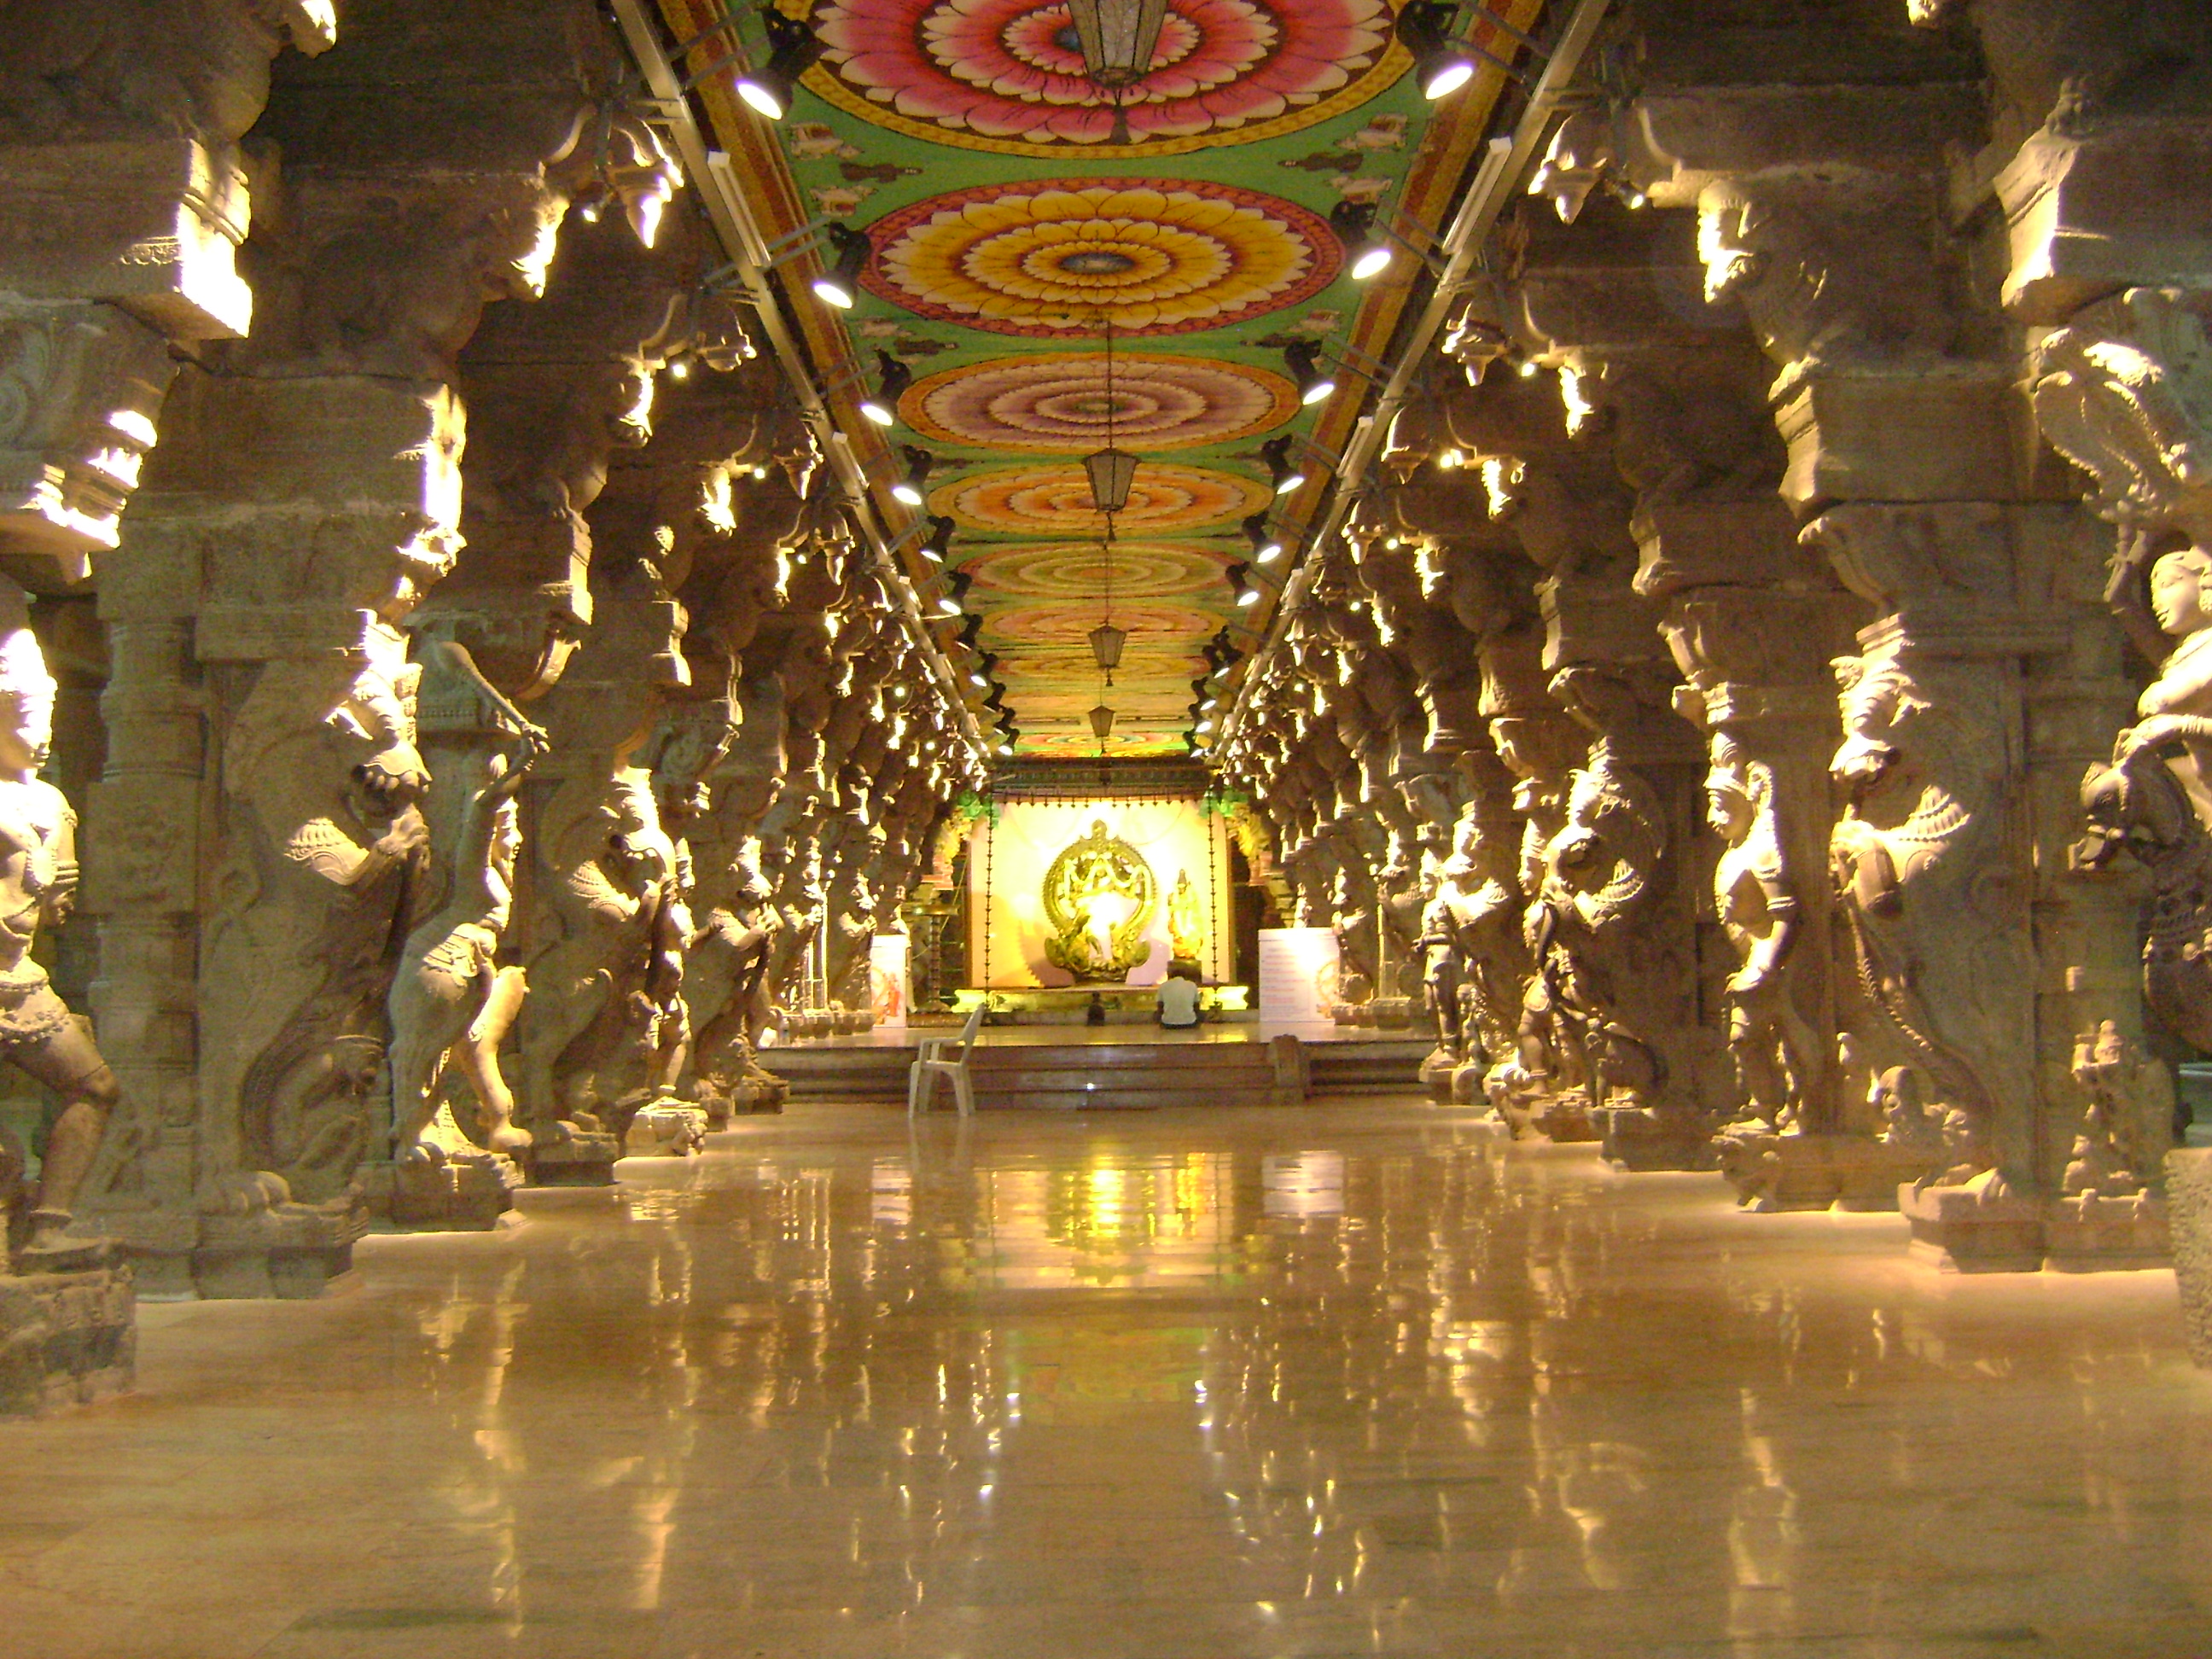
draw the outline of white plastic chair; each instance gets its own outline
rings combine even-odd
[[[973,1091],[969,1073],[969,1060],[984,1009],[981,1003],[971,1012],[957,1039],[931,1039],[921,1042],[916,1060],[909,1066],[908,1117],[927,1110],[936,1080],[940,1075],[951,1081],[958,1115],[964,1118],[974,1111]],[[948,1058],[947,1050],[957,1051]]]

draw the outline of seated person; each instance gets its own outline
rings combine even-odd
[[[1200,990],[1188,969],[1177,965],[1170,967],[1167,977],[1162,981],[1157,990],[1158,1023],[1164,1027],[1180,1029],[1194,1028],[1200,1022]]]

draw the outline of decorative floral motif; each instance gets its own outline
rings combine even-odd
[[[1103,317],[1123,332],[1163,334],[1228,325],[1310,298],[1334,280],[1341,258],[1337,240],[1319,216],[1291,203],[1228,185],[1192,180],[1169,189],[1143,179],[1077,179],[974,189],[930,198],[887,217],[872,227],[879,258],[865,279],[874,292],[927,317],[997,332],[1044,337],[1097,337]]]
[[[1104,355],[1092,352],[1006,358],[945,370],[917,382],[901,398],[901,416],[918,432],[939,442],[1004,450],[1084,453],[1101,447],[1109,436]],[[1123,448],[1150,453],[1219,443],[1254,434],[1280,424],[1298,411],[1297,392],[1286,379],[1265,370],[1195,357],[1131,353],[1115,355],[1111,410],[1112,436]]]
[[[1103,520],[1094,509],[1088,480],[1079,465],[999,470],[975,475],[934,491],[929,510],[951,516],[966,529],[1029,534],[1097,535]],[[1272,497],[1263,483],[1209,470],[1146,460],[1137,468],[1127,508],[1115,517],[1121,533],[1137,535],[1190,530],[1244,516],[1264,507]]]
[[[976,592],[1046,599],[1094,598],[1104,591],[1108,568],[1098,542],[1073,540],[1036,545],[991,549],[965,561],[963,568],[975,581]],[[1111,562],[1111,588],[1116,598],[1144,599],[1207,592],[1220,588],[1226,559],[1206,548],[1117,540]]]
[[[957,145],[1016,153],[1073,146],[1097,156],[1157,155],[1273,136],[1322,121],[1376,95],[1404,72],[1408,58],[1391,40],[1391,13],[1384,0],[1170,0],[1150,74],[1122,93],[1120,133],[1115,105],[1085,75],[1066,0],[824,0],[812,13],[816,31],[828,50],[806,84],[827,100],[893,129]]]

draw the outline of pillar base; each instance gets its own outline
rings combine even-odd
[[[2044,1235],[2045,1266],[2051,1270],[2077,1273],[2162,1267],[2172,1264],[2167,1205],[2160,1194],[2146,1192],[2124,1197],[2105,1197],[2092,1194],[2069,1195],[2053,1200],[2046,1210]]]
[[[705,1098],[702,1102],[710,1130],[723,1127],[736,1116],[782,1113],[789,1091],[788,1082],[765,1072],[755,1071],[727,1085],[725,1091]]]
[[[2036,1200],[2018,1196],[1999,1182],[1993,1170],[1960,1186],[1899,1186],[1897,1207],[1911,1226],[1911,1253],[1949,1273],[2032,1272],[2041,1268],[2044,1253],[2044,1207]]]
[[[1432,1103],[1440,1106],[1453,1104],[1457,1098],[1455,1089],[1455,1076],[1461,1065],[1461,1060],[1440,1046],[1422,1060],[1418,1075],[1420,1085]]]
[[[659,1101],[641,1107],[632,1116],[623,1138],[623,1156],[678,1158],[692,1157],[702,1150],[708,1123],[708,1113],[697,1107],[674,1101]]]
[[[1927,1156],[1863,1135],[1778,1133],[1755,1122],[1730,1126],[1712,1138],[1721,1170],[1735,1189],[1741,1207],[1759,1213],[1832,1208],[1856,1212],[1895,1211],[1899,1187],[1927,1173]]]
[[[295,1206],[250,1213],[203,1216],[198,1244],[190,1257],[193,1292],[205,1299],[310,1299],[320,1296],[351,1271],[353,1246],[367,1233],[370,1219],[366,1206],[356,1200],[322,1206]]]
[[[1555,1144],[1587,1143],[1601,1139],[1600,1129],[1593,1120],[1586,1092],[1577,1088],[1535,1097],[1528,1118],[1530,1127]]]
[[[477,1231],[494,1230],[512,1206],[512,1194],[521,1183],[521,1172],[513,1158],[501,1154],[486,1152],[448,1158],[439,1164],[374,1164],[364,1167],[358,1178],[375,1226],[405,1231]]]
[[[622,1152],[616,1136],[602,1131],[578,1127],[562,1136],[532,1146],[520,1156],[528,1187],[604,1187],[614,1184],[613,1164]]]
[[[89,1263],[68,1271],[0,1274],[0,1416],[37,1416],[128,1391],[134,1386],[136,1351],[135,1297],[132,1271],[102,1248],[86,1251]]]
[[[1597,1131],[1602,1156],[1618,1167],[1629,1171],[1705,1170],[1716,1168],[1718,1159],[1709,1123],[1692,1115],[1659,1112],[1648,1108],[1606,1106],[1595,1109],[1589,1115]]]
[[[2173,1262],[2179,1287],[2185,1334],[2191,1358],[2198,1366],[2212,1369],[2212,1149],[2191,1148],[2171,1151],[2166,1155],[2166,1194]]]

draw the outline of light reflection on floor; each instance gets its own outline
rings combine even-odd
[[[748,1127],[700,1164],[644,1170],[629,1212],[562,1211],[502,1237],[382,1239],[366,1248],[360,1289],[319,1305],[213,1304],[148,1309],[140,1397],[53,1423],[0,1428],[0,1653],[7,1659],[541,1656],[1208,1659],[1271,1655],[1871,1659],[2212,1655],[2212,1384],[2181,1358],[2170,1275],[1948,1280],[1905,1261],[1895,1218],[1736,1216],[1716,1176],[1610,1175],[1584,1150],[1506,1146],[1476,1123],[1405,1105],[1291,1111],[987,1118],[908,1127],[895,1109],[806,1107]]]

